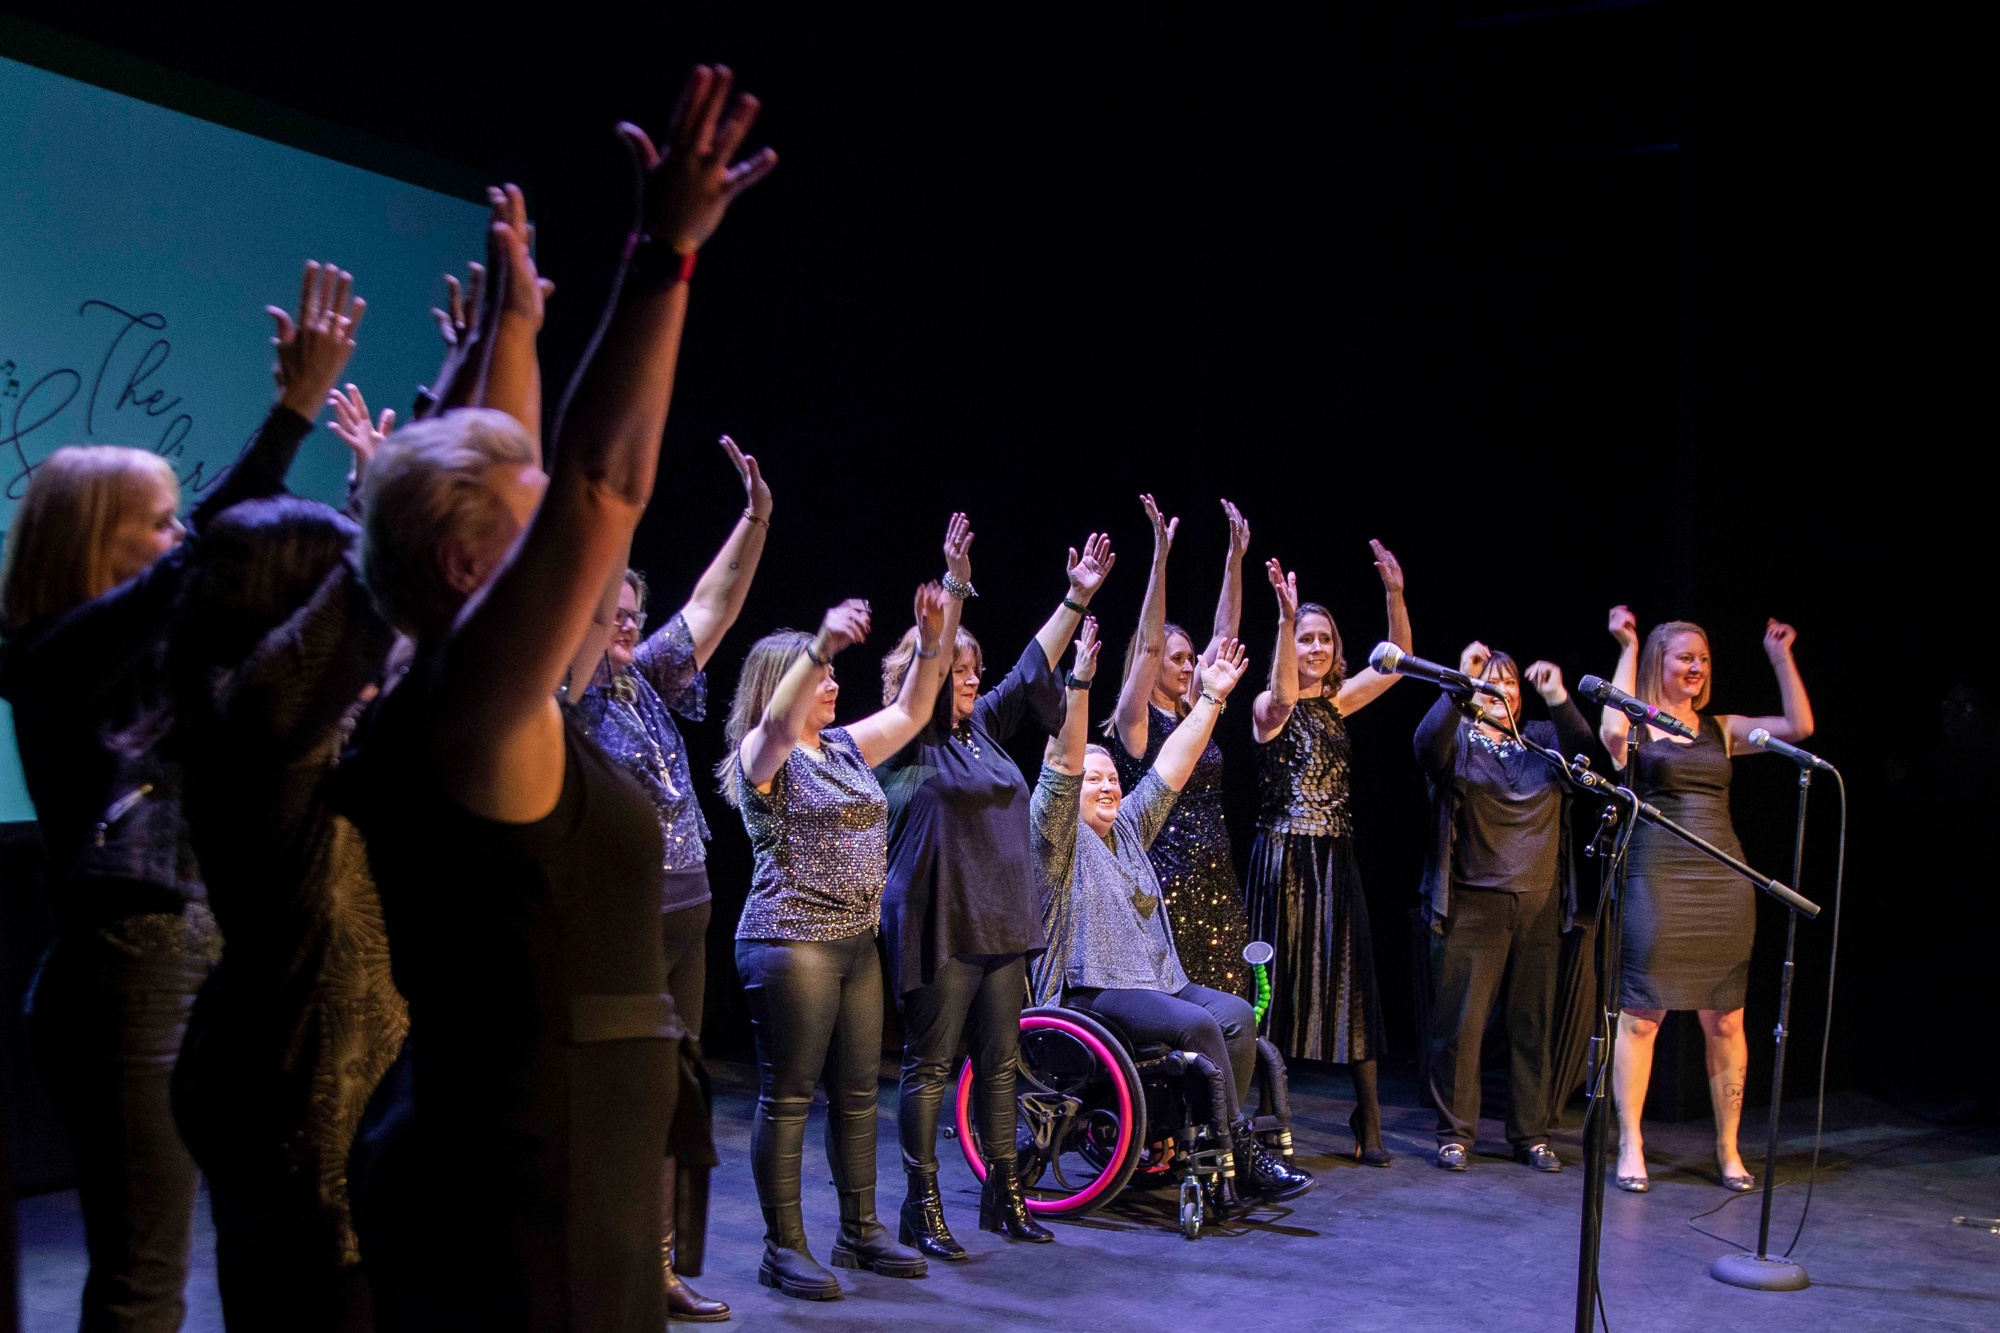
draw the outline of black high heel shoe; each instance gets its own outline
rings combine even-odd
[[[1036,1243],[1054,1242],[1054,1234],[1036,1222],[1026,1208],[1012,1161],[991,1164],[983,1187],[979,1213],[980,1230],[1001,1234],[1008,1239]]]
[[[946,1222],[936,1176],[932,1173],[910,1172],[908,1195],[900,1210],[900,1241],[929,1257],[951,1262],[967,1259],[969,1254],[955,1239]]]
[[[1353,1158],[1357,1163],[1373,1167],[1386,1168],[1390,1166],[1393,1159],[1386,1149],[1381,1147],[1370,1149],[1363,1144],[1361,1132],[1358,1125],[1359,1108],[1350,1114],[1349,1127],[1356,1140]]]

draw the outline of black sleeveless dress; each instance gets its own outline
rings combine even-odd
[[[378,1328],[659,1332],[665,1326],[660,1259],[662,1163],[677,1090],[677,1022],[664,986],[665,958],[658,924],[663,852],[659,821],[643,790],[604,754],[565,710],[563,788],[553,813],[533,824],[509,825],[471,816],[446,797],[421,737],[427,672],[421,661],[384,703],[355,759],[343,769],[343,805],[367,837],[388,928],[394,976],[410,1007],[410,1039],[366,1114],[350,1163],[356,1227],[376,1298]]]
[[[1744,1005],[1755,929],[1755,891],[1746,880],[1664,830],[1642,822],[1633,835],[1623,917],[1621,1002],[1626,1008],[1731,1011]],[[1636,747],[1633,789],[1669,818],[1740,859],[1743,853],[1731,820],[1729,798],[1732,764],[1719,720],[1703,716],[1692,744],[1657,739]]]

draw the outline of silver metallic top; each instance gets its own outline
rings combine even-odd
[[[822,758],[814,759],[804,746],[795,746],[774,778],[770,792],[761,794],[749,783],[738,755],[736,770],[741,813],[755,856],[751,886],[735,938],[808,942],[840,940],[876,928],[887,871],[887,803],[879,783],[845,728],[829,727],[819,734]]]
[[[697,799],[686,748],[671,714],[676,712],[691,721],[702,721],[706,713],[706,677],[696,664],[693,638],[683,615],[677,612],[663,627],[636,647],[632,668],[617,673],[607,685],[592,685],[575,705],[590,734],[610,758],[638,780],[659,812],[665,843],[664,870],[671,872],[694,869],[705,863],[705,844],[711,835]]]
[[[1298,699],[1280,734],[1260,747],[1259,826],[1271,832],[1321,836],[1348,836],[1353,831],[1349,795],[1352,747],[1336,703],[1322,695]]]
[[[1030,805],[1047,952],[1034,962],[1033,987],[1037,1003],[1058,1003],[1064,989],[1074,987],[1178,992],[1190,984],[1176,953],[1157,877],[1146,851],[1173,809],[1177,794],[1150,769],[1122,803],[1107,837],[1080,826],[1079,801],[1082,777],[1043,767]]]

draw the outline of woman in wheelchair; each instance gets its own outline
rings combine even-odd
[[[1030,809],[1047,946],[1032,979],[1037,1004],[1061,1004],[1100,1017],[1136,1044],[1159,1043],[1201,1055],[1218,1071],[1214,1128],[1233,1146],[1236,1188],[1274,1201],[1302,1194],[1316,1183],[1310,1174],[1289,1165],[1260,1145],[1241,1109],[1255,1071],[1257,1048],[1254,1010],[1243,998],[1190,983],[1180,963],[1147,849],[1165,823],[1247,662],[1238,641],[1224,640],[1213,662],[1202,666],[1200,697],[1126,801],[1111,753],[1087,742],[1088,696],[1099,649],[1094,619],[1086,619],[1076,646],[1075,667],[1066,679],[1066,714],[1060,733],[1049,743]]]

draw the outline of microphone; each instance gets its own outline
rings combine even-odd
[[[1773,736],[1768,729],[1759,727],[1750,733],[1748,739],[1752,745],[1766,749],[1791,759],[1801,766],[1830,772],[1835,771],[1834,765],[1822,758],[1790,743]]]
[[[1394,643],[1385,641],[1378,644],[1369,656],[1369,665],[1380,673],[1401,674],[1428,681],[1458,693],[1481,692],[1494,697],[1505,698],[1504,693],[1499,687],[1483,680],[1477,680],[1460,671],[1405,653]]]
[[[1687,724],[1654,706],[1614,686],[1608,681],[1593,675],[1586,675],[1579,680],[1578,691],[1586,697],[1605,705],[1617,708],[1634,721],[1649,724],[1669,733],[1687,739],[1695,739],[1695,732]]]

